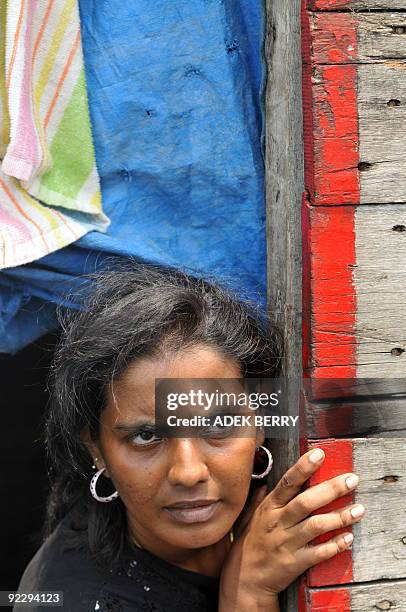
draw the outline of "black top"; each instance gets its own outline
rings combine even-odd
[[[63,591],[63,607],[38,605],[29,607],[30,612],[44,611],[63,612],[139,612],[216,612],[218,608],[219,579],[181,568],[159,558],[147,551],[128,544],[118,571],[101,570],[91,558],[87,544],[87,535],[84,531],[80,546],[66,545],[71,540],[73,527],[71,517],[68,515],[42,545],[25,570],[18,589],[19,593],[28,593],[38,591]],[[23,604],[15,604],[13,611],[23,612],[29,608]]]

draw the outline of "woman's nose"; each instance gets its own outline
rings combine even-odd
[[[170,440],[169,466],[168,477],[171,484],[176,485],[183,485],[189,487],[196,485],[197,483],[206,481],[209,476],[209,471],[199,448],[199,441],[196,439],[185,439],[174,439]]]

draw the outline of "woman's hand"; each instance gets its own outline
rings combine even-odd
[[[314,449],[305,454],[287,471],[273,490],[266,495],[265,487],[255,495],[250,506],[240,524],[237,536],[223,566],[220,584],[219,612],[246,610],[278,610],[277,595],[309,568],[347,549],[351,544],[353,535],[349,532],[338,535],[321,544],[311,545],[313,539],[330,531],[352,525],[360,520],[364,513],[363,506],[352,504],[328,513],[308,516],[313,512],[355,489],[358,483],[358,477],[350,473],[345,473],[300,492],[301,487],[320,466],[324,458],[324,452],[320,449]],[[356,507],[358,511],[355,516],[351,513]]]

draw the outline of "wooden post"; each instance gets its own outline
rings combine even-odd
[[[267,0],[265,57],[267,65],[265,140],[267,218],[268,272],[268,299],[269,309],[284,332],[285,347],[284,376],[289,379],[289,407],[293,415],[298,413],[301,374],[302,370],[301,325],[301,205],[303,190],[303,152],[301,84],[300,0]],[[274,458],[271,486],[276,483],[288,467],[299,458],[299,438],[290,436],[285,439],[273,440],[271,445]],[[298,612],[297,585],[293,584],[281,597],[281,609],[286,612]]]
[[[406,266],[406,183],[403,176],[406,165],[405,109],[406,25],[406,0],[302,0],[302,32],[299,0],[267,0],[267,33],[265,53],[268,71],[266,98],[266,169],[269,308],[284,331],[286,349],[284,375],[291,380],[289,407],[297,415],[299,404],[299,385],[302,372],[301,349],[301,289],[303,285],[303,365],[305,373],[318,379],[404,378],[406,370],[406,294],[403,280]],[[309,570],[298,591],[293,584],[282,597],[282,610],[289,612],[346,612],[372,609],[406,609],[405,523],[405,412],[394,400],[385,405],[383,395],[378,406],[387,413],[377,438],[357,437],[353,430],[355,421],[367,418],[364,406],[341,406],[338,421],[344,429],[350,425],[346,439],[321,428],[306,441],[306,447],[321,446],[326,449],[326,462],[309,484],[314,485],[340,473],[354,471],[361,476],[360,486],[346,502],[362,502],[367,508],[366,520],[352,528],[355,537],[353,548]],[[276,465],[272,475],[272,485],[305,448],[297,438],[271,442]],[[303,187],[302,168],[302,146],[304,142],[305,191],[302,227],[300,214]],[[303,99],[304,139],[302,133],[301,65],[303,65]],[[343,505],[344,501],[324,508],[325,513]],[[395,429],[389,424],[398,419]],[[300,256],[303,242],[303,265]]]
[[[315,379],[345,379],[362,384],[363,379],[390,380],[394,393],[406,372],[406,294],[403,280],[406,263],[406,184],[403,179],[406,160],[405,120],[406,0],[303,0],[302,38],[305,175],[306,196],[303,205],[303,324],[304,370]],[[298,612],[340,612],[399,609],[406,610],[406,501],[404,476],[406,469],[405,437],[406,427],[403,401],[383,394],[376,401],[380,417],[374,437],[368,437],[370,403],[357,405],[356,397],[337,407],[326,421],[320,413],[314,420],[316,432],[310,435],[306,445],[324,447],[327,457],[322,467],[310,481],[310,486],[344,472],[356,472],[360,477],[360,485],[351,497],[319,510],[325,513],[352,501],[366,505],[367,513],[362,522],[352,527],[354,542],[353,547],[308,571],[305,586],[300,593]],[[344,437],[327,425],[334,420],[342,427]],[[357,422],[368,426],[357,434]],[[308,413],[316,407],[307,405]]]

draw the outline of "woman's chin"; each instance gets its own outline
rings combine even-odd
[[[204,525],[203,523],[199,525],[195,524],[187,529],[181,529],[178,537],[171,538],[171,544],[179,548],[190,549],[204,548],[215,544],[228,537],[231,527],[227,528],[222,525],[217,526],[212,524],[210,525]]]

